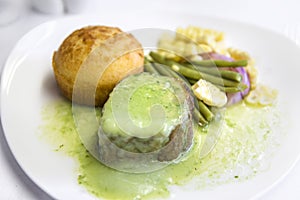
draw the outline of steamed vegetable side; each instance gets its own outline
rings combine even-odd
[[[256,78],[257,74],[252,59],[247,53],[229,48],[225,48],[223,41],[224,37],[222,32],[192,26],[185,28],[178,28],[175,36],[163,35],[158,43],[158,50],[150,52],[145,58],[145,71],[152,73],[176,78],[184,81],[193,92],[195,108],[194,114],[200,125],[204,126],[214,119],[214,110],[235,104],[244,99],[249,93],[251,89],[255,89],[256,85]]]
[[[195,111],[195,115],[198,120],[200,125],[203,126],[207,125],[213,118],[213,112],[211,111],[212,107],[220,108],[226,105],[230,105],[239,101],[249,92],[250,84],[248,76],[243,68],[247,64],[247,60],[243,60],[238,62],[225,60],[217,60],[219,70],[213,67],[214,60],[205,60],[194,62],[189,62],[185,60],[179,62],[169,58],[159,51],[157,52],[152,51],[145,58],[145,71],[166,76],[172,77],[183,80],[192,90],[196,100],[195,104],[197,104]],[[245,65],[243,66],[237,67],[237,64]]]

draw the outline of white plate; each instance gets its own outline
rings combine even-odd
[[[300,85],[300,80],[297,76],[300,72],[298,65],[300,61],[300,49],[292,42],[278,34],[255,26],[229,21],[200,16],[174,13],[159,13],[145,14],[138,17],[127,13],[121,18],[112,18],[107,14],[103,13],[98,17],[72,17],[43,24],[35,28],[23,37],[17,44],[8,59],[2,75],[1,94],[1,119],[6,138],[10,148],[17,161],[28,176],[45,191],[56,199],[91,199],[95,198],[78,185],[75,172],[76,164],[73,159],[54,152],[52,147],[42,142],[37,136],[36,131],[41,122],[40,109],[47,103],[59,98],[52,71],[51,59],[53,51],[58,48],[64,38],[75,29],[86,25],[99,24],[118,26],[125,30],[130,30],[138,28],[152,27],[173,29],[179,26],[196,25],[213,28],[224,31],[228,42],[234,46],[248,51],[256,59],[260,75],[268,83],[280,91],[280,104],[289,116],[290,127],[289,132],[274,158],[270,170],[260,174],[253,179],[245,182],[225,185],[212,190],[196,191],[182,191],[179,187],[174,191],[176,199],[196,199],[200,198],[205,199],[247,199],[257,197],[264,193],[285,176],[298,159],[300,152],[300,135],[298,131],[300,127],[296,120],[298,118],[300,98],[296,87]]]

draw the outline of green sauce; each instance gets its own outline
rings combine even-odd
[[[269,149],[275,145],[275,138],[277,133],[274,130],[278,127],[279,121],[278,113],[274,107],[252,107],[242,103],[227,109],[225,119],[225,125],[222,133],[216,146],[210,154],[203,159],[199,159],[201,138],[205,138],[205,130],[199,130],[195,135],[194,146],[184,160],[177,164],[173,164],[161,170],[146,174],[130,174],[117,171],[104,166],[91,156],[86,150],[82,144],[77,134],[73,120],[71,105],[69,102],[60,102],[46,106],[43,112],[44,123],[40,129],[43,137],[54,145],[55,150],[65,153],[74,158],[78,161],[78,183],[83,186],[91,193],[100,198],[109,199],[145,199],[169,197],[170,193],[168,189],[169,185],[180,185],[187,184],[193,180],[193,188],[199,189],[209,186],[215,186],[224,183],[245,180],[264,170],[268,167],[260,162],[269,159],[271,155]]]
[[[153,134],[163,136],[164,138],[168,137],[174,128],[181,123],[182,113],[183,108],[181,108],[181,104],[183,104],[184,99],[180,99],[176,95],[183,93],[183,88],[175,80],[168,77],[153,75],[146,73],[141,73],[141,74],[130,76],[120,82],[110,94],[110,96],[104,106],[104,110],[102,118],[102,129],[108,134],[115,136],[121,135],[122,136],[128,136],[128,132],[124,131],[124,127],[133,126],[138,128],[129,130],[135,130],[134,134],[138,136],[144,137],[146,133],[143,128],[151,129],[151,137],[154,132],[152,128],[148,127],[157,120],[161,122],[161,126],[156,126],[162,129],[156,131],[161,134]],[[152,120],[151,111],[155,106],[159,106],[159,114],[155,114],[155,119]],[[120,120],[120,118],[125,119],[130,119],[130,123],[124,120]],[[123,116],[124,112],[128,114],[128,116]],[[117,119],[118,115],[123,117],[119,117],[119,123]]]
[[[109,99],[105,103],[100,123],[104,134],[110,138],[113,143],[122,149],[130,152],[141,153],[145,153],[154,152],[163,148],[169,141],[169,136],[178,125],[189,122],[188,117],[188,112],[190,108],[188,104],[187,92],[179,82],[172,78],[144,73],[130,76],[120,82],[109,95]],[[108,159],[109,161],[114,153],[109,153]],[[134,165],[138,164],[135,159]],[[122,164],[118,161],[117,165]],[[146,159],[150,162],[151,159]],[[106,151],[102,149],[101,151]]]
[[[143,127],[150,125],[151,119],[149,114],[150,112],[150,108],[154,105],[160,105],[165,112],[166,116],[166,120],[167,126],[175,126],[177,121],[175,120],[179,118],[181,112],[180,107],[179,101],[177,100],[175,95],[168,89],[163,88],[162,84],[157,84],[153,85],[145,85],[138,88],[133,94],[129,102],[129,112],[133,120],[138,126]],[[171,134],[168,131],[166,134],[167,135]]]

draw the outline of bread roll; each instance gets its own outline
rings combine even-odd
[[[75,103],[94,106],[103,106],[114,86],[125,77],[131,74],[139,73],[143,71],[144,56],[141,44],[130,34],[123,32],[118,28],[105,26],[88,26],[72,32],[63,42],[58,50],[54,52],[52,62],[54,72],[57,83],[64,96]]]

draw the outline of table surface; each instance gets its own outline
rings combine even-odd
[[[170,1],[165,0],[140,1],[135,0],[115,2],[117,1],[105,1],[87,0],[86,6],[81,10],[79,14],[87,14],[103,12],[109,12],[113,15],[118,13],[118,9],[128,9],[128,12],[135,9],[146,10],[187,11],[201,14],[202,15],[212,16],[227,19],[232,19],[240,21],[259,25],[283,34],[298,44],[300,37],[300,13],[298,9],[300,5],[300,0],[245,0],[241,1],[237,0],[228,0],[224,1],[218,0],[208,0],[210,1],[198,0],[183,1],[177,0]],[[36,200],[51,200],[52,198],[44,192],[29,179],[19,166],[10,151],[5,139],[2,129],[0,131],[0,199],[11,200],[29,199]],[[0,26],[0,69],[1,71],[9,53],[17,41],[28,31],[37,25],[46,21],[57,18],[62,17],[62,15],[52,15],[36,12],[29,8],[15,21],[5,26]],[[292,200],[300,199],[300,194],[299,190],[300,182],[300,164],[299,161],[289,174],[278,184],[262,197],[262,199],[275,200],[287,199]],[[115,7],[117,2],[118,8]]]

